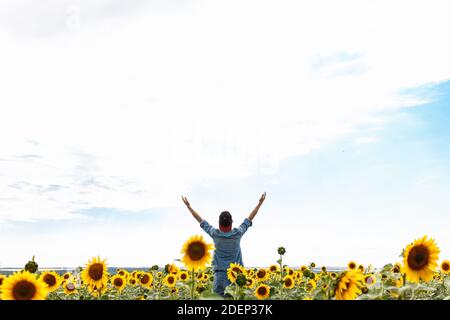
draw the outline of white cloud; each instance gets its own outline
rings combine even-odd
[[[275,173],[280,161],[290,156],[306,154],[364,125],[382,124],[386,112],[424,102],[420,97],[403,95],[398,92],[405,88],[441,81],[450,77],[450,48],[443,42],[450,23],[446,15],[448,3],[444,1],[408,2],[317,1],[313,3],[256,1],[198,2],[175,13],[145,9],[134,15],[120,15],[85,5],[80,12],[80,28],[66,30],[66,25],[57,24],[49,27],[62,30],[44,38],[32,36],[25,38],[15,32],[15,26],[2,24],[0,60],[1,113],[0,120],[0,190],[4,199],[0,202],[0,220],[23,220],[73,218],[78,210],[90,207],[112,207],[128,210],[140,210],[153,207],[178,205],[180,195],[205,180]],[[42,10],[29,21],[68,19],[62,10]],[[19,17],[24,8],[17,5],[11,15]]]

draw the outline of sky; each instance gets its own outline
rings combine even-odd
[[[450,26],[448,1],[273,1],[192,1],[46,0],[3,0],[0,9],[0,267],[24,265],[34,254],[40,266],[82,267],[93,255],[107,258],[110,266],[146,266],[168,263],[180,258],[181,245],[192,235],[204,233],[180,200],[184,194],[201,216],[216,225],[221,210],[232,212],[236,226],[252,211],[264,191],[268,197],[241,243],[245,265],[262,266],[276,262],[278,246],[286,247],[285,263],[296,266],[314,261],[317,265],[344,266],[349,260],[379,266],[400,260],[399,255],[406,245],[425,234],[434,238],[441,250],[441,260],[450,258],[450,211],[447,203],[450,196],[450,47],[445,41]]]

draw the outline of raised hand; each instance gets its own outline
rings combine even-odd
[[[266,192],[264,192],[259,200],[259,204],[262,204],[264,201],[266,197]]]
[[[265,199],[266,195],[266,193],[264,192],[259,200],[259,202],[258,204],[253,210],[250,214],[248,218],[251,222],[253,219],[256,215],[258,211]]]
[[[185,204],[189,209],[190,205],[190,204],[186,197],[182,196],[182,199]]]
[[[190,204],[186,197],[182,196],[182,199],[186,206],[193,216],[198,222],[202,222],[203,219],[202,218],[193,208],[191,208]]]

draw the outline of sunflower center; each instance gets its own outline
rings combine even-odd
[[[351,263],[350,262],[349,267],[351,269],[353,269],[357,266],[355,264]]]
[[[68,291],[72,291],[75,290],[75,285],[72,283],[67,283],[66,288]]]
[[[264,278],[266,274],[265,270],[259,270],[257,274],[258,278]]]
[[[103,265],[99,263],[94,263],[89,269],[89,273],[88,271],[89,277],[95,281],[97,281],[101,279],[103,275]]]
[[[3,282],[3,278],[0,278],[0,286],[1,286]]]
[[[420,270],[424,268],[428,263],[429,253],[428,248],[422,245],[420,245],[412,248],[409,254],[408,259],[408,265],[411,269],[416,270]]]
[[[372,284],[373,282],[373,280],[371,276],[367,277],[366,276],[366,280],[365,278],[367,284]]]
[[[205,248],[204,244],[201,242],[194,242],[190,244],[187,251],[190,258],[190,259],[195,261],[200,260],[204,257],[206,251]]]
[[[292,280],[289,278],[285,280],[285,285],[288,287],[292,285]]]
[[[169,277],[167,280],[169,284],[173,284],[174,282],[174,277]]]
[[[114,285],[118,287],[122,286],[123,284],[123,280],[121,278],[118,278],[114,279]]]
[[[183,275],[182,273],[180,277],[183,281],[184,280],[188,277],[187,276],[184,272]]]
[[[56,283],[56,278],[52,275],[48,274],[46,275],[45,275],[43,279],[46,284],[50,287],[54,286]]]
[[[450,265],[447,263],[443,263],[442,266],[443,271],[448,271],[450,269]],[[1,280],[0,283],[1,285]]]
[[[268,292],[267,291],[266,287],[259,287],[257,292],[258,292],[259,295],[264,295]]]
[[[148,275],[144,275],[143,277],[142,275],[141,282],[143,284],[147,284],[149,282],[150,278]]]
[[[36,293],[36,288],[34,284],[30,282],[23,280],[21,281],[20,281],[14,286],[13,291],[13,295],[15,300],[31,300],[34,296]]]

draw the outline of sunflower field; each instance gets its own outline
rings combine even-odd
[[[39,270],[34,258],[25,265],[24,269],[8,276],[0,274],[0,300],[90,300],[95,299],[118,300],[152,300],[233,299],[237,300],[272,299],[299,300],[355,300],[417,300],[429,299],[450,300],[450,261],[444,259],[439,263],[439,249],[434,240],[425,236],[406,246],[401,254],[402,260],[377,269],[350,261],[344,270],[336,271],[329,270],[325,267],[318,268],[313,262],[297,268],[284,265],[283,260],[286,250],[282,247],[278,248],[279,260],[272,265],[262,268],[248,268],[232,263],[226,273],[231,284],[225,289],[225,297],[217,295],[213,292],[214,273],[210,265],[214,248],[205,242],[202,236],[193,236],[182,246],[180,264],[171,263],[162,268],[155,266],[147,270],[133,270],[117,269],[113,275],[109,273],[106,261],[96,257],[92,258],[85,267],[61,274],[50,270]]]

